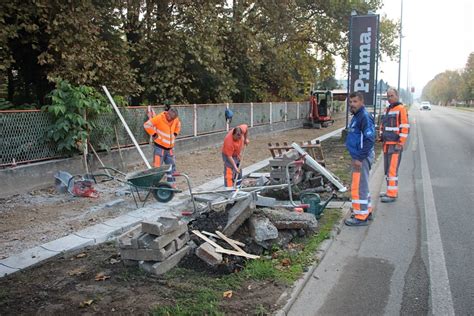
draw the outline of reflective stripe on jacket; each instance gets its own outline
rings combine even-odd
[[[144,123],[144,127],[146,131],[150,136],[157,135],[154,141],[157,144],[165,148],[173,148],[175,143],[176,135],[178,135],[180,131],[181,124],[179,118],[175,118],[173,121],[169,122],[166,117],[166,112],[163,112],[150,119]]]
[[[409,133],[409,125],[407,112],[403,104],[399,103],[394,104],[389,106],[386,111],[381,123],[380,128],[380,132],[383,142],[387,144],[397,144],[403,146],[405,143]]]

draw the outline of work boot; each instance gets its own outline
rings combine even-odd
[[[352,218],[348,218],[344,221],[346,226],[367,226],[369,225],[368,220],[360,220],[354,217],[350,217]]]
[[[385,196],[381,198],[381,202],[384,203],[391,203],[396,201],[396,198],[394,197]]]
[[[380,192],[379,197],[381,198],[387,196],[386,193],[387,192]]]
[[[367,220],[372,221],[374,218],[372,211],[371,213],[369,213]],[[355,218],[355,214],[353,213],[352,212],[350,218]]]

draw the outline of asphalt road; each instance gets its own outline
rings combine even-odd
[[[325,257],[308,282],[288,314],[297,316],[306,315],[474,315],[474,112],[468,112],[434,106],[432,111],[410,110],[411,133],[403,154],[399,178],[399,198],[396,203],[386,204],[375,202],[375,220],[367,227],[344,227]],[[371,181],[371,191],[374,198],[384,189],[383,169],[382,164],[375,164]]]

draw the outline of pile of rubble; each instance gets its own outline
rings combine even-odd
[[[148,272],[159,275],[165,273],[177,265],[182,258],[191,252],[192,247],[187,244],[189,240],[189,236],[187,224],[175,217],[166,217],[162,216],[155,221],[144,221],[139,225],[122,235],[118,239],[118,245],[122,260],[126,265],[133,266],[138,266]]]

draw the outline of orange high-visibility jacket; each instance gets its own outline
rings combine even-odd
[[[388,107],[380,125],[380,133],[382,140],[386,144],[393,144],[403,146],[407,139],[409,132],[410,125],[409,125],[407,112],[403,104],[400,103],[396,105]]]
[[[179,119],[177,116],[173,121],[169,122],[166,117],[166,111],[155,116],[144,123],[144,127],[147,133],[152,136],[156,134],[157,136],[154,140],[155,143],[163,147],[168,148],[173,148],[175,143],[176,136],[180,133],[181,124]]]

